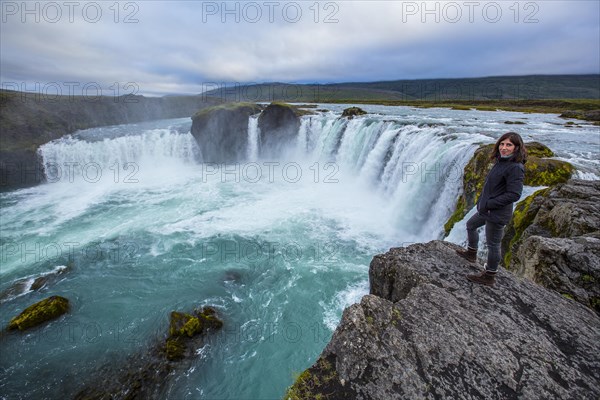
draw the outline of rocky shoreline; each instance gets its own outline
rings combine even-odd
[[[588,308],[534,283],[502,270],[495,288],[474,285],[463,277],[474,269],[454,253],[457,246],[447,242],[433,241],[394,249],[374,258],[369,268],[370,294],[345,310],[342,319],[331,340],[315,364],[299,376],[284,398],[289,399],[485,399],[523,399],[562,398],[597,399],[600,393],[600,317]]]
[[[538,191],[522,201],[516,207],[514,217],[508,225],[502,242],[504,265],[516,275],[527,278],[568,298],[579,302],[591,308],[600,316],[600,181],[571,180],[566,183]]]

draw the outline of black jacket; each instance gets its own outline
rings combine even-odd
[[[504,225],[510,221],[513,210],[513,203],[517,201],[521,196],[523,187],[524,173],[524,163],[512,161],[514,159],[505,159],[499,158],[487,176],[482,192],[477,203],[477,211],[488,221]]]

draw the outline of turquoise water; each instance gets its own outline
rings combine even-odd
[[[29,279],[67,265],[68,271],[57,276],[38,292],[21,293],[2,300],[0,322],[5,327],[10,318],[34,302],[53,294],[70,298],[72,310],[61,319],[25,333],[8,333],[2,337],[0,397],[7,399],[53,399],[70,397],[93,378],[101,366],[118,370],[128,356],[138,355],[165,335],[171,310],[190,311],[202,305],[214,305],[226,325],[214,335],[182,371],[168,380],[162,399],[279,399],[297,374],[314,362],[330,338],[344,308],[368,292],[368,266],[374,254],[386,251],[389,247],[441,238],[443,225],[460,190],[460,172],[479,143],[493,142],[505,130],[504,120],[526,117],[527,125],[519,128],[527,140],[536,139],[548,144],[561,158],[573,161],[583,177],[598,176],[598,127],[586,126],[573,133],[560,124],[561,120],[551,115],[433,110],[372,106],[368,116],[348,121],[337,119],[343,106],[321,105],[333,111],[304,118],[296,140],[289,144],[289,151],[277,160],[261,160],[255,143],[249,144],[248,159],[232,165],[202,164],[196,142],[189,133],[189,118],[93,129],[48,144],[41,149],[52,183],[1,194],[1,291],[22,279]]]

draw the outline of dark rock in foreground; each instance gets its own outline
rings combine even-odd
[[[9,331],[16,329],[23,331],[36,326],[65,314],[69,309],[69,300],[60,296],[51,296],[28,307],[17,316],[11,319],[8,326]]]
[[[493,288],[476,285],[466,280],[464,275],[474,271],[455,253],[456,245],[440,241],[393,249],[374,258],[370,266],[371,294],[345,310],[342,319],[331,340],[315,364],[301,375],[284,398],[365,399],[597,399],[600,394],[600,318],[588,308],[527,280],[522,280],[502,269]]]
[[[600,181],[569,180],[569,182],[536,192],[516,206],[513,218],[507,227],[503,242],[504,263],[515,273],[582,303],[600,313]]]
[[[190,314],[173,311],[170,316],[169,333],[165,341],[157,344],[152,344],[145,353],[131,356],[126,364],[116,368],[113,364],[103,367],[74,398],[78,400],[131,399],[161,399],[166,397],[163,392],[168,379],[174,375],[176,371],[183,369],[185,360],[190,360],[194,355],[196,350],[203,345],[207,335],[212,331],[220,329],[223,324],[221,320],[217,318],[215,310],[209,306]]]

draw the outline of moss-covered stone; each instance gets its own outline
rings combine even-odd
[[[570,163],[558,160],[545,159],[534,157],[529,157],[528,161],[525,165],[525,184],[531,186],[549,186],[567,182],[572,176],[574,169]]]
[[[188,314],[172,311],[170,319],[169,335],[172,337],[184,336],[191,337],[201,332],[203,327],[198,318]]]
[[[588,274],[584,274],[581,276],[581,280],[586,283],[591,283],[595,282],[595,281],[594,277]]]
[[[574,298],[572,294],[568,293],[561,293],[563,297],[568,298],[566,299],[574,300]]]
[[[283,398],[285,400],[328,399],[332,400],[350,398],[355,398],[355,394],[347,387],[340,384],[339,377],[335,368],[335,359],[332,355],[326,358],[320,357],[314,365],[297,376],[294,383],[286,392]]]
[[[245,102],[228,102],[230,103],[225,103],[215,106],[204,108],[198,111],[192,116],[192,120],[199,119],[210,116],[216,112],[220,112],[224,111],[231,112],[248,112],[251,114],[255,114],[261,111],[262,107],[258,104]]]
[[[342,117],[347,117],[351,119],[355,116],[358,116],[367,114],[367,112],[358,107],[350,107],[345,109],[344,109],[342,113]]]
[[[186,346],[181,338],[168,338],[166,341],[166,356],[168,360],[173,361],[179,360],[185,357]]]
[[[550,148],[538,142],[529,142],[525,144],[529,157],[536,157],[541,158],[550,157],[554,157],[555,155]]]
[[[194,312],[194,315],[175,311],[172,311],[170,317],[169,332],[164,349],[167,359],[172,361],[184,358],[187,350],[190,346],[191,340],[199,335],[203,334],[208,330],[215,329],[219,329],[223,326],[223,322],[217,317],[215,309],[211,307],[205,307],[202,309]]]
[[[546,196],[550,189],[546,188],[535,192],[517,204],[514,209],[513,216],[511,220],[505,229],[505,235],[503,236],[504,266],[509,269],[512,256],[512,250],[514,246],[521,238],[523,233],[527,227],[531,225],[537,214],[538,209],[537,207],[533,208],[531,206],[534,200],[540,196]]]
[[[311,105],[298,105],[298,106],[283,102],[279,101],[275,101],[270,104],[271,105],[288,108],[289,109],[298,117],[300,117],[304,115],[312,115],[316,114],[312,111],[304,108],[310,107],[311,108],[316,108],[317,106],[318,105],[313,105],[314,107],[309,106]]]
[[[465,200],[464,196],[460,196],[457,202],[454,212],[445,224],[444,226],[445,236],[449,235],[450,232],[455,224],[464,218],[467,213],[465,211]]]
[[[592,121],[600,121],[600,110],[596,109],[591,110],[568,110],[561,113],[558,117],[565,118],[572,118],[585,120]]]
[[[56,318],[67,312],[69,309],[69,300],[60,296],[51,296],[26,308],[25,310],[15,317],[9,322],[8,329],[12,330],[17,329],[21,331],[37,326],[45,322]]]

